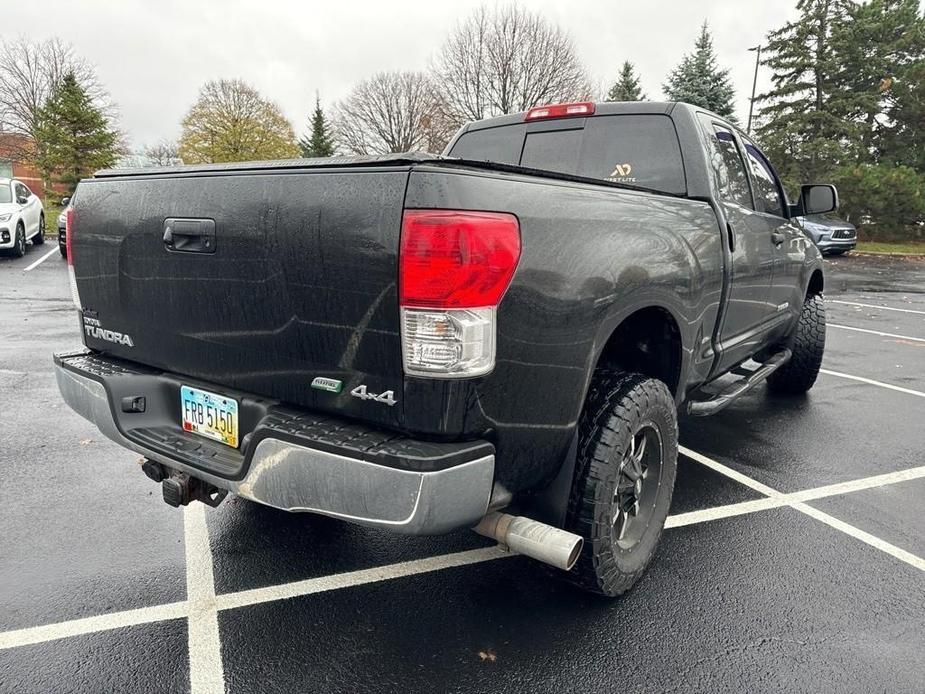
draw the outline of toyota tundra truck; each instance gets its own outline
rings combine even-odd
[[[314,513],[401,533],[438,534],[471,527],[515,551],[569,571],[562,574],[586,590],[613,597],[629,589],[650,562],[668,514],[676,475],[678,417],[712,415],[761,382],[776,393],[804,394],[815,382],[824,350],[823,268],[819,251],[792,220],[836,209],[837,191],[829,185],[803,185],[797,202],[789,202],[774,168],[755,142],[726,119],[683,103],[573,103],[540,107],[463,126],[441,156],[414,154],[101,171],[79,185],[66,217],[67,262],[84,347],[53,359],[63,400],[109,438],[142,456],[142,469],[174,507],[198,501],[215,506],[229,493],[285,511]]]

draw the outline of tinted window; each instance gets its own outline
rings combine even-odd
[[[615,115],[587,118],[583,129],[554,121],[532,124],[518,124],[464,133],[449,154],[466,159],[486,160],[631,184],[678,194],[686,194],[684,171],[678,138],[670,118],[660,115]]]
[[[24,184],[19,183],[17,186],[17,191],[19,195],[26,198],[31,197],[32,193]]]
[[[452,149],[451,156],[478,161],[491,161],[509,164],[517,164],[520,156],[523,142],[524,125],[491,128],[467,132],[461,136]]]
[[[744,162],[730,130],[712,122],[708,117],[702,121],[704,126],[707,130],[705,134],[707,139],[709,162],[720,197],[728,202],[734,202],[746,207],[752,208],[752,200]]]
[[[574,175],[577,174],[582,138],[585,131],[580,129],[535,132],[527,134],[520,163],[524,167],[562,172]]]
[[[746,149],[756,190],[757,211],[784,217],[784,209],[776,177],[770,165],[760,151],[754,145],[746,143]]]
[[[586,127],[578,173],[583,176],[607,179],[679,194],[686,194],[684,170],[678,138],[670,118],[658,115],[616,115],[591,118]]]

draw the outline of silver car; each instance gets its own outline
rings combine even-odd
[[[797,217],[796,221],[824,255],[840,255],[855,248],[857,241],[857,235],[855,226],[848,222],[821,215],[813,215],[804,217]]]

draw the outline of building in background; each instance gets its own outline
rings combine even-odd
[[[44,191],[40,174],[27,159],[28,153],[33,151],[34,143],[28,136],[9,133],[0,133],[0,178],[15,178],[23,182],[38,196],[44,199]]]

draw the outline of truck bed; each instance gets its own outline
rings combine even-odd
[[[75,203],[74,267],[81,300],[85,345],[93,350],[189,378],[220,393],[227,389],[432,440],[491,440],[498,449],[498,479],[515,491],[551,478],[570,443],[594,359],[619,319],[656,298],[671,309],[682,330],[690,330],[686,317],[715,322],[722,285],[722,252],[715,216],[709,204],[666,193],[638,190],[629,185],[515,166],[418,155],[342,158],[102,172],[81,184]],[[512,283],[498,310],[497,366],[489,375],[456,381],[413,377],[403,373],[397,286],[401,222],[404,209],[500,210],[518,217],[523,251]],[[207,220],[214,230],[214,248],[177,253],[165,247],[164,234],[172,220]],[[702,349],[685,357],[684,374],[706,376],[713,354]],[[375,393],[394,392],[394,406],[350,396],[361,383]],[[341,380],[344,390],[335,394],[311,387],[317,377]],[[685,335],[685,344],[709,343],[709,335]],[[114,333],[130,337],[131,343],[111,339]]]

